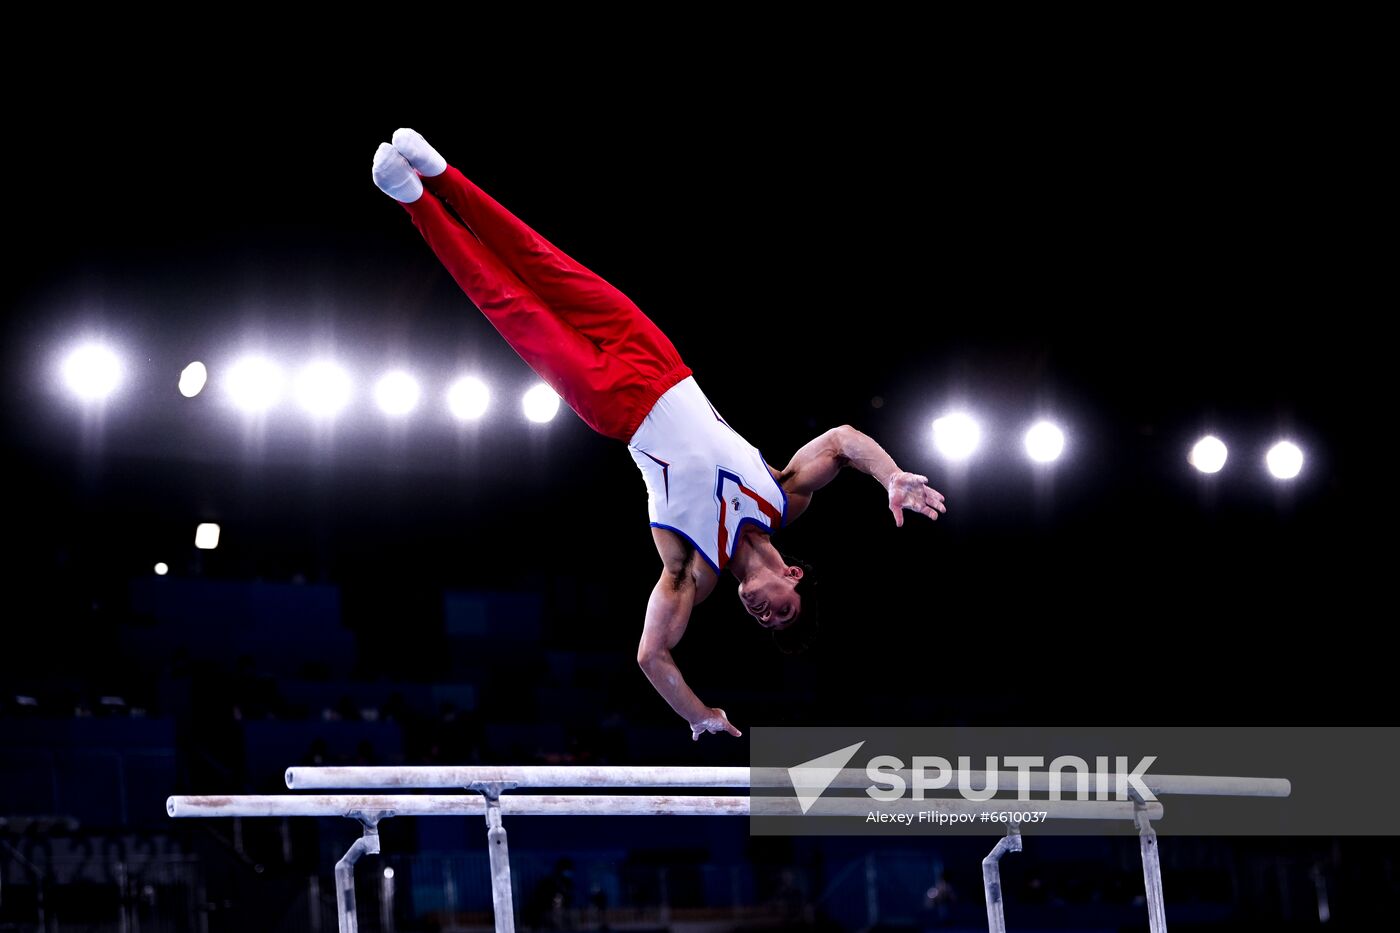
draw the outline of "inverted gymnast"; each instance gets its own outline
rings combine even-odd
[[[943,495],[928,486],[926,477],[903,471],[873,439],[845,424],[827,431],[801,447],[781,472],[770,467],[756,448],[731,429],[705,397],[669,339],[625,295],[545,240],[452,167],[416,131],[401,128],[376,153],[371,174],[378,187],[402,204],[431,248],[463,290],[532,369],[595,431],[626,443],[647,484],[652,535],[664,568],[649,598],[637,658],[648,679],[672,708],[690,724],[693,740],[705,733],[741,734],[722,709],[706,706],[687,685],[670,653],[686,630],[693,607],[711,594],[722,570],[734,574],[743,608],[767,629],[784,630],[804,620],[803,598],[808,569],[790,562],[771,544],[770,535],[802,515],[814,494],[848,465],[877,479],[885,489],[896,526],[902,527],[905,509],[936,519],[945,508]]]

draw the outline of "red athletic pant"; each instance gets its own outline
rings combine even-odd
[[[667,337],[623,293],[543,239],[450,165],[441,175],[421,178],[426,191],[416,202],[404,204],[418,230],[459,285],[523,359],[594,429],[601,434],[628,442],[661,394],[692,373]]]

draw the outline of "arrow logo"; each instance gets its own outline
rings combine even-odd
[[[787,769],[803,814],[806,814],[850,760],[863,745],[863,741]]]

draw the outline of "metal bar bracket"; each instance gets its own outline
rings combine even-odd
[[[355,841],[342,859],[336,864],[335,871],[339,933],[358,933],[358,923],[354,885],[354,867],[362,855],[378,855],[381,851],[378,823],[395,815],[393,810],[351,810],[344,815],[361,823],[363,831],[361,837]]]
[[[1164,904],[1164,897],[1157,837],[1148,814],[1148,803],[1135,788],[1129,788],[1129,794],[1134,803],[1134,822],[1138,829],[1143,867],[1150,933],[1167,933]]]
[[[517,786],[515,782],[501,781],[487,781],[470,783],[467,789],[481,793],[486,802],[485,816],[488,829],[488,843],[496,933],[514,933],[513,891],[512,892],[507,833],[503,826],[500,805],[500,796],[503,791],[513,789]]]
[[[982,862],[985,895],[990,933],[1005,933],[1006,929],[1004,915],[1003,899],[999,871],[999,863],[1002,856],[1008,852],[1022,852],[1022,839],[1018,823],[1012,823],[1006,835],[999,839],[992,851]]]

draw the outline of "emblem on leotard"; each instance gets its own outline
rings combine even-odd
[[[741,500],[736,496],[731,499],[732,506],[735,511],[739,511],[741,508]]]

